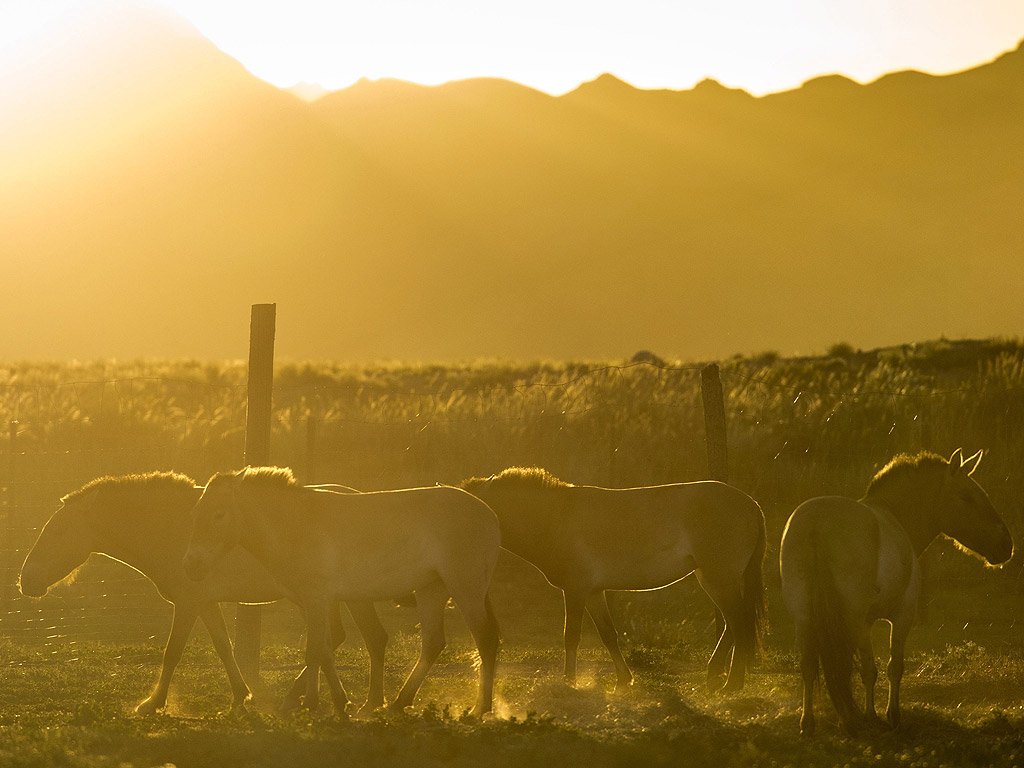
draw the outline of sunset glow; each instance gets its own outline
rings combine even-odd
[[[789,88],[820,74],[839,72],[864,82],[896,69],[914,68],[937,73],[967,68],[1016,45],[1024,34],[1024,4],[1010,0],[957,1],[885,0],[787,1],[768,4],[749,0],[728,0],[718,3],[677,3],[649,0],[625,4],[527,0],[515,4],[449,0],[430,2],[331,3],[320,0],[299,0],[285,4],[239,0],[160,0],[190,19],[205,35],[257,75],[282,87],[307,80],[335,90],[361,79],[391,77],[427,84],[481,76],[494,76],[517,81],[551,93],[562,93],[607,71],[641,88],[687,88],[707,76],[757,94]]]

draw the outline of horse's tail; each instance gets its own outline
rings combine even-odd
[[[763,570],[766,553],[766,534],[763,513],[759,517],[760,527],[754,549],[743,573],[743,587],[742,591],[743,611],[748,620],[743,622],[742,630],[753,634],[748,638],[746,645],[750,648],[752,653],[763,654],[765,636],[767,632],[767,614],[766,593],[763,581]]]
[[[844,722],[849,722],[857,711],[853,695],[851,682],[856,644],[844,615],[842,597],[838,589],[827,555],[827,549],[816,537],[812,535],[812,573],[807,581],[810,592],[810,641],[820,661],[826,687],[836,709]]]

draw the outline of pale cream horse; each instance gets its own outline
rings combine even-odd
[[[569,485],[542,469],[513,467],[489,478],[471,478],[461,485],[493,508],[501,524],[503,547],[535,565],[564,594],[564,674],[571,683],[575,681],[583,611],[587,609],[616,667],[618,688],[630,685],[633,676],[623,657],[605,595],[606,590],[653,590],[675,583],[692,573],[724,617],[724,628],[708,665],[708,686],[714,688],[741,689],[745,670],[758,648],[764,612],[763,564],[765,548],[765,524],[760,506],[745,493],[724,483],[707,481],[621,489]]]
[[[420,620],[422,641],[420,657],[391,707],[399,710],[411,704],[424,677],[445,645],[443,614],[449,596],[457,603],[475,640],[480,659],[479,693],[471,713],[477,717],[491,710],[499,631],[489,602],[489,589],[500,546],[499,523],[488,506],[464,491],[446,486],[346,495],[300,487],[287,469],[264,467],[213,476],[193,512],[194,526],[184,566],[189,577],[201,580],[219,560],[242,547],[263,564],[302,606],[308,623],[306,665],[311,672],[306,681],[306,705],[314,710],[318,703],[318,670],[324,670],[336,712],[343,713],[349,699],[338,677],[327,634],[329,605],[335,600],[364,601],[399,598],[414,591]]]
[[[814,732],[813,690],[820,663],[829,693],[845,730],[855,731],[859,720],[876,720],[874,694],[877,673],[869,629],[877,619],[891,623],[887,715],[888,724],[895,729],[900,723],[899,692],[904,666],[905,643],[915,616],[921,580],[918,558],[933,540],[943,534],[991,564],[1005,563],[1012,556],[1013,542],[1006,525],[972,475],[981,459],[981,451],[965,460],[958,448],[948,460],[935,454],[898,455],[874,477],[861,500],[833,496],[816,498],[801,504],[790,517],[782,537],[780,563],[784,601],[795,619],[803,680],[801,734],[810,735]],[[865,712],[860,712],[852,697],[851,680],[855,654],[858,658],[865,691]]]

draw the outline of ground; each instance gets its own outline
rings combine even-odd
[[[603,650],[591,642],[582,650],[582,677],[576,689],[565,684],[559,674],[561,655],[555,648],[504,648],[499,672],[495,716],[476,723],[464,715],[473,700],[475,677],[471,647],[459,637],[450,644],[408,714],[337,718],[328,710],[281,717],[272,708],[296,670],[294,647],[265,647],[263,682],[247,712],[224,712],[229,700],[222,669],[203,639],[195,639],[176,678],[166,712],[150,717],[135,717],[131,707],[147,694],[160,664],[159,646],[83,646],[59,649],[49,660],[27,654],[0,673],[0,766],[280,766],[341,765],[462,766],[625,766],[629,765],[716,766],[1010,766],[1024,763],[1024,655],[989,650],[970,641],[934,652],[912,653],[904,686],[904,726],[898,733],[880,729],[850,739],[839,731],[830,707],[821,705],[819,734],[811,740],[798,736],[799,688],[794,654],[770,648],[740,694],[710,695],[703,686],[703,643],[665,649],[631,648],[628,657],[637,675],[633,688],[622,695],[613,692],[614,672]],[[390,648],[386,691],[395,691],[416,653],[416,636],[402,633]],[[356,700],[365,693],[366,654],[360,647],[339,650],[339,670]],[[7,646],[8,656],[17,656],[17,647]]]

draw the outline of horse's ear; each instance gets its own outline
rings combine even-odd
[[[964,463],[964,460],[961,448],[957,448],[951,455],[948,461],[950,469],[950,473],[954,475],[959,473],[960,470]]]
[[[983,450],[979,450],[973,455],[963,461],[963,465],[971,467],[967,471],[967,475],[972,475],[976,470],[980,462],[983,455]]]

